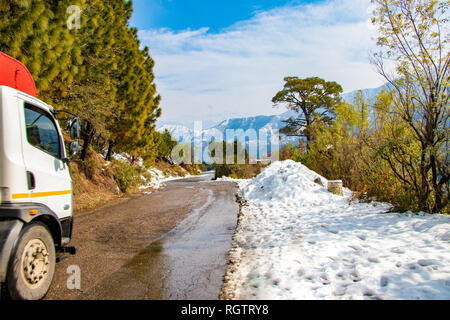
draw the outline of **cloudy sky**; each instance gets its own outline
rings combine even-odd
[[[184,123],[189,125],[196,120],[220,121],[229,118],[245,116],[278,114],[285,111],[282,107],[274,108],[270,99],[282,88],[284,76],[298,76],[302,78],[316,76],[340,83],[346,92],[360,89],[378,87],[384,83],[369,61],[369,53],[375,49],[376,29],[368,22],[371,14],[370,0],[323,0],[319,1],[233,0],[222,1],[210,0],[134,0],[134,12],[131,24],[139,29],[139,36],[143,44],[148,46],[156,63],[155,70],[158,91],[162,96],[163,122]]]

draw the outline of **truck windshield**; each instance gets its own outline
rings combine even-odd
[[[28,104],[25,104],[25,117],[27,137],[28,142],[35,147],[57,158],[60,158],[60,141],[58,131],[54,122],[46,112],[38,108]]]

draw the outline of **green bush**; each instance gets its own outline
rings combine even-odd
[[[138,186],[142,184],[142,180],[141,177],[142,173],[142,169],[121,161],[117,161],[113,160],[113,172],[114,178],[121,192],[126,193],[132,192],[136,190]]]
[[[215,179],[224,177],[228,177],[236,179],[249,179],[253,178],[259,174],[262,170],[263,166],[260,164],[241,164],[243,165],[233,164],[230,165],[226,164],[222,164],[220,165],[215,165]]]

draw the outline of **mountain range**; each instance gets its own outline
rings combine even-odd
[[[166,124],[157,127],[158,132],[162,132],[167,129],[174,138],[179,142],[192,142],[194,138],[201,136],[201,140],[208,143],[212,137],[226,136],[227,130],[234,130],[235,132],[240,129],[244,131],[251,130],[256,133],[256,139],[255,136],[246,137],[248,141],[258,140],[260,130],[268,134],[269,136],[278,135],[278,130],[286,125],[283,121],[298,115],[295,111],[288,111],[281,114],[268,116],[265,115],[239,118],[228,119],[208,128],[201,128],[202,124],[200,121],[197,125],[197,128],[191,128],[185,125],[175,124]],[[366,99],[373,99],[382,91],[385,85],[376,88],[352,91],[341,96],[350,103],[354,103],[357,93],[361,91]],[[291,143],[297,144],[300,138],[296,137],[288,137],[280,134],[280,145]],[[229,137],[226,141],[234,140],[234,137]],[[219,138],[214,139],[218,140]]]

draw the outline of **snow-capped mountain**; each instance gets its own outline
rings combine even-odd
[[[375,88],[366,89],[353,91],[342,95],[343,99],[347,100],[350,103],[354,103],[355,101],[356,96],[359,91],[362,91],[363,95],[366,100],[374,101],[377,95],[379,94],[386,88],[390,89],[391,87],[388,83],[387,85],[383,85],[379,87]]]
[[[240,129],[244,130],[253,129],[258,130],[262,128],[273,129],[279,129],[284,126],[282,121],[287,119],[290,117],[295,117],[296,113],[292,111],[288,111],[280,115],[264,116],[259,116],[243,118],[238,118],[225,120],[213,128],[223,131],[230,129]]]
[[[166,124],[160,127],[157,127],[157,131],[162,133],[166,130],[169,131],[170,135],[174,138],[179,142],[183,142],[191,140],[193,136],[194,130],[189,128],[189,127],[182,125],[176,124],[170,125],[172,124]]]
[[[279,130],[285,126],[284,121],[290,118],[294,118],[299,115],[293,111],[288,111],[278,115],[264,116],[256,116],[239,118],[227,119],[212,127],[208,128],[202,128],[202,121],[194,125],[194,129],[178,124],[165,124],[157,128],[160,133],[167,129],[174,139],[180,142],[192,142],[196,139],[201,139],[203,147],[213,140],[220,141],[225,140],[229,142],[235,140],[237,134],[244,132],[246,135],[244,139],[248,145],[256,144],[260,140],[260,133],[267,135],[269,140],[274,136],[280,137],[279,144],[284,145],[288,143],[298,144],[300,137],[289,137],[279,134]],[[362,90],[364,97],[372,100],[383,90],[384,86],[376,88]],[[353,104],[358,91],[354,91],[341,95],[344,99]]]
[[[282,145],[289,143],[298,144],[299,137],[288,137],[279,134],[279,130],[286,125],[282,121],[297,115],[295,112],[289,111],[280,115],[268,116],[260,116],[241,118],[237,118],[225,120],[215,126],[205,129],[201,128],[201,122],[194,125],[194,129],[178,125],[163,125],[157,129],[160,133],[167,129],[172,137],[179,142],[190,142],[196,147],[200,146],[204,152],[211,141],[223,141],[232,142],[237,139],[245,146],[251,157],[256,158],[267,157],[269,152],[276,150]]]
[[[185,142],[192,141],[196,137],[202,136],[202,141],[221,140],[232,141],[243,132],[246,136],[247,141],[251,142],[259,139],[260,134],[265,134],[269,137],[280,134],[277,132],[286,125],[283,121],[291,117],[296,117],[296,113],[292,111],[289,111],[279,115],[267,116],[256,116],[252,117],[228,119],[223,121],[217,125],[210,128],[202,128],[200,122],[194,129],[184,126],[175,124],[173,125],[167,124],[157,128],[160,133],[167,129],[174,139],[175,139],[179,142]],[[298,138],[286,137],[281,137],[281,144],[298,141]]]

